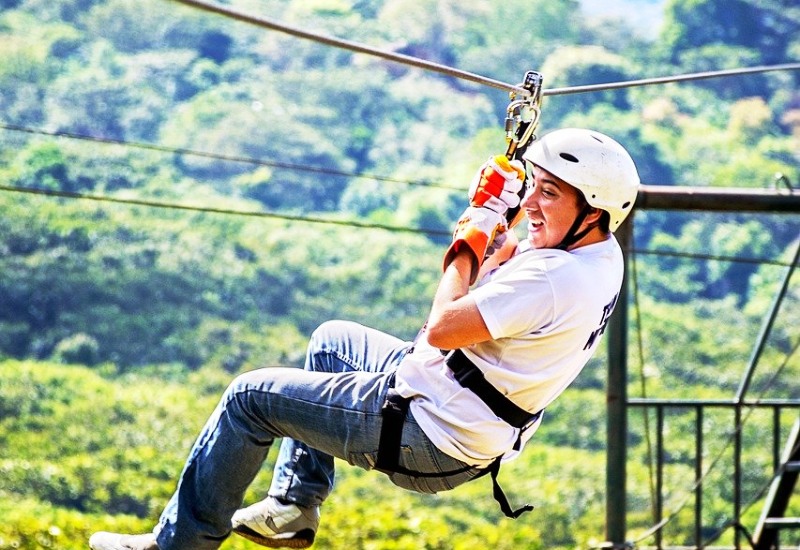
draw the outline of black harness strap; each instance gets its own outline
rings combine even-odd
[[[519,407],[507,398],[486,380],[482,372],[459,350],[455,350],[447,356],[446,363],[453,372],[460,385],[472,391],[500,418],[512,426],[520,430],[520,436],[515,445],[515,450],[519,449],[521,442],[521,433],[541,416],[542,411],[531,413]],[[399,453],[401,442],[403,425],[407,414],[410,400],[399,395],[394,388],[394,377],[392,377],[389,390],[381,411],[383,420],[375,469],[390,473],[397,473],[417,477],[445,477],[462,473],[473,468],[469,466],[462,469],[448,472],[427,473],[411,471],[399,466]],[[516,519],[522,514],[533,509],[532,505],[527,504],[516,510],[512,509],[497,479],[501,463],[502,456],[498,457],[474,479],[490,473],[493,485],[493,495],[506,517]]]
[[[391,385],[381,411],[382,417],[382,424],[376,465],[376,469],[394,472],[399,466],[399,451],[401,443],[402,429],[408,410],[410,399],[400,396],[394,388],[394,378],[392,377]]]
[[[389,389],[381,411],[382,417],[382,425],[375,468],[388,473],[398,473],[415,477],[445,477],[460,474],[472,469],[471,465],[452,471],[440,472],[421,472],[409,470],[399,465],[399,460],[403,426],[409,408],[410,398],[401,397],[394,388],[394,377],[392,376]]]
[[[455,378],[461,386],[469,389],[479,397],[490,409],[497,416],[513,427],[520,429],[520,434],[515,445],[515,450],[519,450],[521,443],[521,435],[524,430],[531,425],[541,416],[542,412],[530,413],[515,404],[492,385],[485,377],[483,373],[459,348],[449,353],[445,361],[448,366],[453,372]],[[527,504],[516,510],[511,508],[507,498],[497,480],[501,463],[502,456],[495,459],[491,465],[486,468],[491,474],[493,486],[493,495],[506,517],[516,519],[523,513],[533,510],[533,505]]]
[[[491,384],[486,379],[482,371],[474,365],[470,359],[459,348],[449,353],[446,359],[446,363],[453,372],[460,385],[472,391],[491,409],[494,414],[512,426],[519,429],[525,428],[538,418],[541,412],[533,414],[521,408],[511,401]]]

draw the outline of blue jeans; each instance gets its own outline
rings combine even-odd
[[[393,374],[410,344],[387,334],[351,322],[331,321],[319,326],[310,340],[304,369],[274,367],[257,370],[238,376],[227,389],[192,448],[176,489],[155,530],[161,550],[201,550],[217,548],[230,533],[232,515],[241,506],[246,490],[260,469],[274,439],[283,438],[268,494],[304,506],[319,506],[329,494],[334,484],[334,456],[364,469],[373,469],[376,460],[381,428],[381,410]],[[468,465],[441,452],[432,444],[409,413],[404,425],[399,466],[413,471],[437,473],[461,470]],[[432,493],[451,489],[478,476],[480,469],[470,468],[462,473],[445,477],[414,477],[398,474],[389,475],[395,485],[419,492]]]

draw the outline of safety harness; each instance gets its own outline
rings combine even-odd
[[[486,380],[482,371],[472,363],[461,350],[457,349],[447,353],[445,361],[461,386],[470,390],[486,404],[495,415],[510,425],[520,430],[513,450],[520,450],[522,433],[539,419],[543,411],[531,413],[517,406]],[[506,156],[509,160],[521,160],[526,149],[536,138],[535,134],[541,114],[542,86],[543,77],[539,72],[528,71],[518,89],[511,92],[506,115],[505,126],[507,147]],[[408,411],[410,400],[399,395],[394,388],[394,375],[391,376],[390,387],[382,409],[382,426],[376,465],[376,469],[389,473],[398,473],[414,477],[447,477],[463,473],[474,468],[469,466],[454,471],[431,473],[411,471],[400,466],[399,461],[402,430]],[[528,504],[516,510],[512,509],[497,480],[502,454],[478,474],[473,480],[490,472],[493,485],[493,496],[506,516],[515,519],[525,512],[532,510],[533,506]],[[520,206],[506,211],[506,218],[510,227],[518,217]],[[520,200],[523,200],[524,185],[520,191]]]
[[[514,450],[520,450],[522,433],[541,417],[542,411],[531,413],[521,408],[506,397],[485,378],[483,372],[458,348],[448,353],[445,362],[461,386],[471,390],[491,409],[494,414],[520,431]],[[376,465],[376,469],[389,473],[398,473],[414,477],[447,477],[463,473],[473,468],[469,466],[456,470],[436,473],[412,471],[400,466],[399,461],[402,430],[408,410],[410,399],[400,396],[394,388],[394,375],[392,375],[390,387],[382,409],[382,426]],[[487,473],[491,474],[493,486],[493,496],[506,516],[515,519],[525,512],[532,510],[533,506],[527,504],[516,510],[512,509],[497,479],[503,455],[495,458],[492,463],[481,471],[474,479],[481,477]]]

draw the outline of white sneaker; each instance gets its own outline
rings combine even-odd
[[[271,496],[262,501],[243,509],[238,510],[233,516],[232,521],[233,532],[256,543],[269,548],[309,548],[313,543],[320,519],[319,506],[303,507],[293,504],[282,504]]]
[[[89,540],[89,547],[93,550],[159,550],[156,540],[156,536],[152,533],[137,535],[127,535],[105,532],[98,532],[93,534]]]

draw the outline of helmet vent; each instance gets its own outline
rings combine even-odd
[[[627,209],[630,205],[631,204],[629,200],[622,205],[622,209]]]
[[[575,163],[579,163],[579,160],[574,155],[567,153],[560,153],[559,156],[565,160],[569,162]]]

